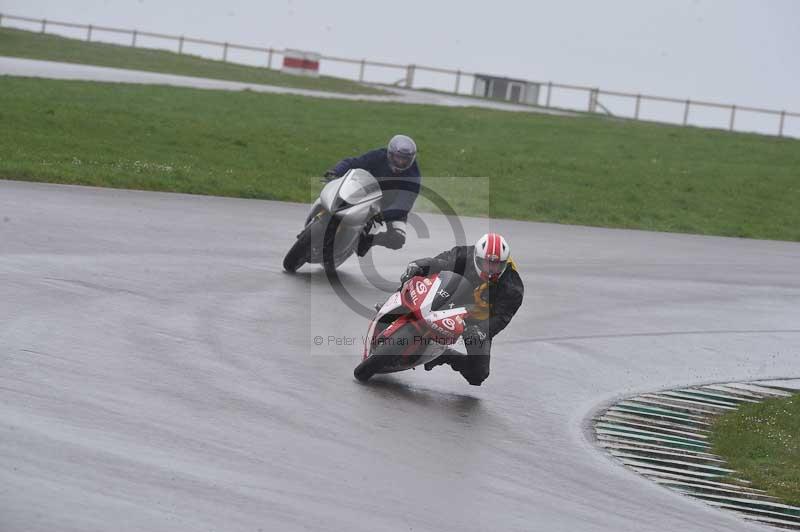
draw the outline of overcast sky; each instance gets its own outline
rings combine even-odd
[[[539,80],[590,85],[608,89],[800,111],[800,2],[794,0],[685,0],[525,1],[499,0],[480,2],[416,0],[370,1],[281,0],[273,1],[239,0],[0,0],[0,11],[6,13],[165,32],[254,45],[308,49],[332,55],[456,68]]]

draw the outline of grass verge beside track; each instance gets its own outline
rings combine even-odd
[[[364,86],[348,80],[324,76],[317,78],[290,75],[269,69],[207,59],[198,56],[153,49],[132,47],[96,42],[88,42],[51,35],[0,27],[0,56],[4,56],[111,67],[242,82],[357,94],[385,94],[385,91]]]
[[[409,133],[419,142],[421,167],[426,176],[489,176],[492,180],[488,199],[455,177],[449,199],[454,202],[458,213],[575,224],[800,241],[800,141],[787,139],[587,117],[565,117],[478,109],[328,100],[290,96],[163,87],[0,77],[0,178],[309,202],[320,188],[306,186],[302,176],[318,176],[338,160],[381,145],[395,132]]]
[[[800,505],[800,393],[789,398],[768,400],[758,403],[745,405],[732,412],[718,418],[714,424],[711,439],[715,453],[725,458],[730,466],[754,483],[754,487],[762,489],[792,505]]]

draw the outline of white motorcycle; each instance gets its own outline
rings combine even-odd
[[[325,185],[307,217],[303,231],[297,235],[297,240],[285,256],[283,263],[284,270],[292,274],[306,263],[322,264],[326,270],[337,268],[356,250],[361,234],[380,212],[380,202],[382,194],[378,181],[367,171],[362,169],[354,169],[347,172],[343,177],[332,180]]]

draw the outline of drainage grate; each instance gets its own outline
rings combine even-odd
[[[800,530],[800,507],[783,504],[763,491],[751,487],[749,482],[738,477],[736,472],[728,468],[722,458],[711,453],[708,440],[711,418],[736,409],[741,404],[759,402],[767,398],[787,397],[800,391],[800,379],[717,384],[646,394],[624,400],[610,407],[595,419],[595,433],[598,444],[617,460],[638,473],[663,486],[702,500],[710,505],[739,512],[743,518],[787,529]]]

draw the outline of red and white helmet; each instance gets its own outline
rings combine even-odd
[[[510,248],[506,240],[500,235],[496,233],[488,233],[483,236],[476,242],[474,252],[474,260],[475,266],[481,278],[485,281],[496,281],[506,269],[510,255]]]

